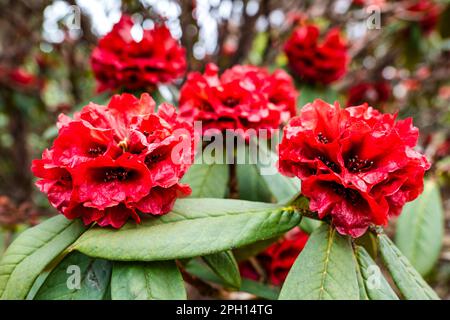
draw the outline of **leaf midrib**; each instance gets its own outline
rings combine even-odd
[[[324,269],[322,273],[321,282],[321,284],[319,290],[319,300],[322,300],[325,290],[325,285],[326,279],[328,275],[328,269],[329,259],[331,252],[332,245],[333,241],[332,240],[334,236],[334,230],[333,228],[329,228],[327,234],[328,232],[327,239],[327,247],[325,259],[324,264]]]

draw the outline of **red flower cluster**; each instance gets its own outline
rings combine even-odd
[[[86,224],[96,221],[100,226],[110,225],[119,229],[130,216],[139,223],[140,219],[138,212],[156,215],[161,215],[170,211],[176,198],[191,194],[189,186],[178,183],[193,160],[194,146],[193,129],[191,125],[178,120],[175,108],[167,104],[161,104],[155,114],[155,103],[148,94],[143,94],[140,100],[129,94],[114,95],[107,107],[91,103],[75,114],[73,119],[61,114],[58,121],[59,133],[51,149],[44,151],[42,159],[33,161],[32,171],[39,179],[36,184],[42,192],[46,193],[51,204],[69,219],[81,217]]]
[[[382,7],[385,5],[388,0],[353,0],[352,3],[353,5],[358,6],[372,6],[374,5]]]
[[[417,18],[420,25],[421,30],[426,34],[427,34],[434,30],[438,22],[439,16],[441,11],[440,6],[435,3],[431,0],[417,0],[405,9],[412,13]]]
[[[413,150],[418,140],[418,129],[412,125],[412,118],[396,121],[396,115],[383,114],[366,105],[340,109],[338,105],[331,105],[319,100],[302,108],[300,117],[293,118],[285,128],[283,139],[279,146],[279,169],[282,174],[289,176],[298,176],[302,181],[302,194],[310,199],[310,210],[318,212],[320,218],[330,215],[333,223],[341,234],[346,234],[356,237],[361,236],[371,224],[380,225],[387,224],[389,217],[400,214],[402,208],[405,203],[414,199],[422,192],[424,171],[431,166],[423,155]]]
[[[122,15],[121,20],[113,27],[112,31],[102,38],[99,42],[98,46],[92,51],[91,61],[92,67],[99,86],[98,90],[114,89],[125,88],[130,90],[141,89],[150,89],[160,83],[168,83],[182,76],[186,69],[185,49],[173,38],[165,25],[157,25],[151,30],[144,30],[142,41],[136,42],[131,35],[131,30],[134,24],[130,16]]]
[[[277,70],[273,74],[269,74],[267,70],[253,66],[243,66],[239,65],[227,70],[219,77],[217,65],[208,64],[204,74],[193,72],[189,74],[186,82],[180,91],[180,116],[193,121],[202,121],[203,134],[209,129],[222,131],[226,129],[256,129],[266,129],[270,130],[279,128],[280,124],[288,121],[290,117],[296,115],[296,102],[297,94],[291,78],[287,73],[281,70]]]
[[[315,25],[299,26],[285,44],[284,50],[288,58],[290,68],[299,78],[307,82],[326,84],[331,83],[341,78],[346,72],[349,60],[346,43],[339,33],[339,29],[333,28],[324,36],[323,40],[319,42],[320,29]]]
[[[371,105],[379,105],[384,103],[388,101],[391,95],[391,87],[389,83],[385,81],[380,81],[371,83],[369,82],[363,82],[353,86],[349,90],[348,95],[347,106],[353,106],[363,104],[365,101]]]
[[[281,285],[285,280],[289,271],[294,263],[297,257],[305,246],[309,236],[298,228],[290,230],[281,240],[270,246],[256,257],[267,277],[273,285]],[[244,261],[239,264],[240,272],[243,277],[257,281],[261,280],[261,276],[253,265],[248,261]]]

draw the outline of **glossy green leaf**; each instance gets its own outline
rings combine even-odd
[[[63,215],[58,215],[38,225],[23,232],[11,245],[4,254],[0,263],[0,294],[2,299],[22,299],[26,297],[28,292],[39,275],[47,266],[51,262],[64,250],[74,242],[86,229],[82,222],[78,220],[68,220]]]
[[[411,300],[429,300],[440,299],[437,295],[414,268],[409,261],[386,235],[382,234],[378,234],[378,240],[379,246],[382,257],[396,285],[406,299]]]
[[[367,252],[363,247],[357,246],[355,252],[363,280],[363,284],[366,292],[368,296],[371,300],[398,300],[398,298],[394,291],[384,277],[380,269],[373,260]]]
[[[300,180],[296,178],[291,178],[281,175],[278,171],[276,165],[278,157],[275,153],[268,149],[265,143],[259,143],[257,151],[250,152],[250,158],[253,164],[254,162],[259,169],[259,173],[268,188],[272,194],[279,203],[288,203],[297,197],[300,193]],[[255,146],[252,150],[256,150]],[[253,145],[256,142],[252,141]]]
[[[38,291],[34,299],[39,300],[101,300],[105,296],[111,276],[111,262],[105,260],[93,259],[78,252],[74,252],[66,256],[62,261],[49,275]]]
[[[292,210],[284,210],[279,205],[228,199],[178,199],[171,213],[158,217],[148,217],[140,225],[130,222],[120,229],[102,228],[98,227],[92,228],[80,237],[72,248],[91,256],[118,261],[156,261],[186,258],[206,255],[239,247],[261,240],[271,238],[292,228],[300,222],[300,215]]]
[[[236,261],[231,251],[225,251],[216,253],[202,257],[206,263],[225,283],[227,285],[233,288],[239,288],[241,285],[241,279],[239,269]]]
[[[439,187],[435,181],[426,181],[423,193],[414,201],[406,204],[401,215],[398,220],[397,225],[397,229],[395,241],[398,247],[420,274],[425,275],[429,273],[439,258],[444,234],[444,214],[441,196],[440,195]]]
[[[241,247],[234,250],[233,249],[234,256],[238,262],[241,261],[246,260],[249,258],[254,256],[263,251],[272,244],[277,241],[280,237],[278,236],[276,237],[265,240],[255,242],[246,246]]]
[[[272,195],[264,180],[260,175],[258,168],[253,164],[238,164],[237,167],[237,175],[239,190],[239,198],[243,200],[269,202],[271,201]]]
[[[328,225],[323,225],[312,233],[305,247],[297,259],[290,271],[282,288],[279,299],[320,300],[338,299],[355,300],[359,300],[359,292],[356,268],[356,263],[353,254],[350,238],[339,235],[336,230]]]
[[[215,163],[209,164],[205,163],[193,164],[183,178],[181,182],[189,184],[192,190],[191,198],[224,198],[228,191],[229,172],[229,168],[227,164],[219,164]]]
[[[113,300],[182,300],[186,299],[186,292],[181,274],[174,261],[155,261],[153,262],[115,262],[113,269],[111,281],[111,296]]]

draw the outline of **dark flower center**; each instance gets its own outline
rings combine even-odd
[[[349,171],[353,173],[360,173],[369,170],[373,165],[374,163],[375,162],[367,159],[361,159],[356,155],[354,156],[349,158],[346,165]]]
[[[62,173],[61,173],[59,181],[58,180],[59,185],[66,186],[70,187],[72,184],[72,177],[70,173],[68,172],[64,172]]]
[[[106,151],[106,148],[103,146],[93,146],[88,149],[88,154],[91,156],[95,157],[102,154]]]
[[[119,167],[117,168],[109,168],[104,171],[103,181],[105,182],[118,181],[124,181],[131,178],[133,175],[133,171],[125,168]]]
[[[332,188],[335,193],[340,196],[344,198],[352,204],[352,205],[356,205],[360,202],[361,198],[360,194],[355,190],[346,188],[343,186],[335,182],[332,183]]]
[[[341,172],[340,167],[335,163],[329,160],[325,157],[321,155],[320,154],[317,158],[321,161],[329,168],[334,171],[334,172],[339,173]]]
[[[239,104],[239,100],[232,97],[227,97],[229,98],[226,98],[223,102],[224,105],[228,107],[234,107]]]
[[[317,136],[318,141],[324,144],[330,143],[329,142],[329,140],[324,136],[322,132],[319,132]]]
[[[71,182],[72,180],[72,178],[70,174],[68,173],[63,174],[60,178],[60,180],[67,182]]]
[[[153,153],[146,156],[144,162],[147,166],[148,167],[150,167],[162,159],[165,155],[165,151],[163,150],[154,152]]]
[[[214,109],[210,103],[206,101],[202,102],[199,106],[200,111],[201,110],[210,111],[214,111]]]

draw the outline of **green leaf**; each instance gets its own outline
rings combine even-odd
[[[307,85],[302,85],[300,89],[300,95],[296,104],[301,108],[305,105],[312,102],[317,99],[321,99],[331,104],[338,100],[338,95],[337,91],[328,87],[315,86]]]
[[[4,241],[6,232],[7,231],[3,231],[0,227],[0,260],[6,248],[5,247]]]
[[[235,257],[237,261],[243,261],[248,259],[249,258],[254,256],[263,251],[267,248],[272,244],[276,242],[280,237],[278,236],[269,239],[255,242],[246,246],[241,247],[234,250],[233,251],[234,257]],[[304,218],[303,216],[302,221]]]
[[[278,171],[276,164],[278,157],[277,155],[267,148],[266,142],[257,144],[258,152],[249,152],[252,163],[255,163],[259,170],[260,175],[265,182],[269,190],[279,203],[288,203],[300,194],[300,180],[296,178],[291,178],[281,175]],[[253,145],[256,142],[252,141]]]
[[[230,286],[233,288],[238,289],[241,285],[241,279],[239,269],[236,261],[231,251],[226,251],[222,252],[216,253],[202,257],[206,264],[224,281],[226,285]]]
[[[310,234],[316,229],[322,225],[322,221],[317,220],[305,217],[303,217],[301,222],[300,224],[300,228],[307,233]]]
[[[359,299],[362,300],[369,300],[364,283],[364,279],[363,279],[361,271],[358,265],[356,265],[357,278],[359,291]]]
[[[261,298],[272,300],[277,299],[279,294],[279,288],[248,279],[242,278],[241,284],[240,291],[249,293]],[[195,276],[207,281],[226,286],[223,280],[220,278],[203,264],[200,261],[193,259],[185,267],[186,271]]]
[[[300,215],[292,210],[284,210],[278,205],[227,199],[178,199],[171,213],[158,217],[148,217],[140,225],[130,222],[120,229],[94,227],[81,236],[72,248],[80,251],[90,256],[118,261],[154,261],[178,259],[200,256],[228,250],[273,237],[286,231],[297,225],[300,220]]]
[[[425,275],[429,273],[439,258],[444,234],[444,216],[443,207],[438,184],[433,181],[426,181],[424,188],[424,192],[414,201],[406,204],[401,215],[398,220],[397,225],[397,231],[395,241],[401,252],[408,258],[411,263],[421,275]]]
[[[353,254],[350,238],[339,235],[336,230],[328,225],[323,225],[312,233],[305,247],[297,259],[290,271],[282,288],[279,299],[320,300],[336,299],[355,300],[359,300],[359,292],[356,268],[356,263]]]
[[[378,234],[378,240],[379,246],[382,257],[396,285],[407,300],[429,300],[440,299],[437,295],[414,268],[408,260],[386,235],[382,234]]]
[[[243,200],[255,201],[270,202],[272,195],[265,182],[263,178],[260,176],[258,168],[253,164],[238,164],[236,168],[239,190],[239,198]]]
[[[271,300],[277,300],[279,295],[280,291],[279,287],[268,285],[249,279],[243,279],[242,284],[240,289],[241,291],[249,293],[261,298]]]
[[[110,280],[111,270],[111,262],[104,260],[93,259],[77,252],[74,252],[65,257],[63,261],[52,271],[38,291],[34,299],[37,300],[101,300],[105,295]],[[77,277],[80,277],[80,282],[77,284]]]
[[[113,300],[182,300],[186,299],[186,292],[181,274],[176,265],[175,261],[155,261],[146,263],[136,262],[115,262],[113,268],[111,283],[111,296]]]
[[[201,163],[197,164],[193,164],[183,178],[181,182],[189,184],[192,190],[191,198],[224,198],[226,195],[228,190],[229,168],[227,164],[220,164],[214,163],[210,164],[206,163]]]
[[[363,280],[363,284],[368,296],[371,300],[398,300],[397,296],[387,281],[382,274],[380,269],[372,259],[371,257],[363,247],[357,245],[355,252]]]
[[[4,254],[0,263],[0,294],[2,299],[22,299],[26,297],[28,292],[39,275],[47,266],[51,262],[64,250],[69,246],[84,232],[86,228],[80,220],[68,220],[63,215],[58,215],[38,225],[23,232],[11,245]]]

